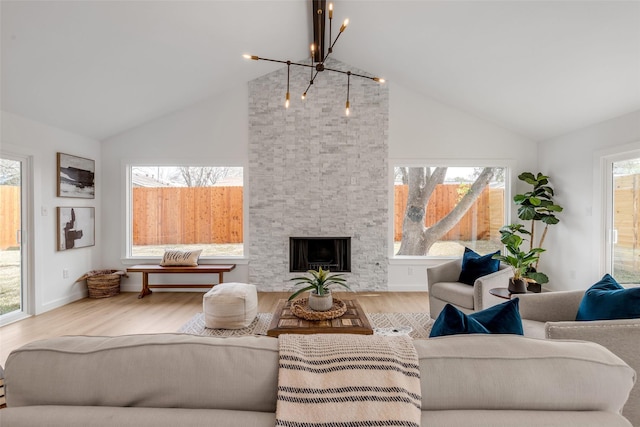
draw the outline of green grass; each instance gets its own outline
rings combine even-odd
[[[21,295],[20,250],[5,250],[0,252],[0,315],[12,312],[20,309],[21,305]]]

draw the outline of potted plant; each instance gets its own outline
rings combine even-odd
[[[500,260],[512,268],[514,275],[509,281],[508,289],[512,293],[527,293],[527,283],[526,278],[532,279],[539,283],[544,283],[548,282],[548,278],[545,274],[531,270],[530,267],[538,261],[540,253],[546,251],[541,248],[532,248],[526,253],[520,248],[525,239],[521,235],[530,235],[530,232],[524,228],[523,224],[511,224],[502,227],[499,231],[501,235],[501,241],[507,249],[508,255],[500,255],[496,254],[491,258]]]
[[[343,274],[330,274],[330,270],[324,270],[320,267],[316,270],[307,270],[311,277],[298,276],[289,280],[298,282],[293,286],[303,285],[307,285],[292,294],[289,298],[289,302],[305,291],[310,291],[309,298],[309,308],[318,311],[326,311],[332,308],[333,302],[330,287],[332,285],[338,285],[350,290],[350,288],[346,283],[346,279],[342,278]]]
[[[525,193],[515,195],[513,199],[515,204],[518,205],[518,218],[524,221],[530,221],[529,231],[530,241],[529,249],[531,250],[535,247],[542,248],[549,226],[559,223],[556,213],[562,212],[563,208],[555,203],[553,199],[554,195],[554,190],[549,184],[549,177],[538,172],[536,176],[530,172],[523,172],[517,178],[533,186],[532,190]],[[537,244],[535,244],[536,230],[536,222],[541,222],[545,224],[540,238]],[[539,257],[532,267],[536,269],[538,268]]]

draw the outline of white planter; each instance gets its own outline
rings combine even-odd
[[[314,291],[310,291],[308,302],[309,308],[316,311],[327,311],[331,309],[333,305],[333,300],[331,292],[328,292],[321,296],[320,296]]]

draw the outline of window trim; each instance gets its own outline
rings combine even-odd
[[[132,256],[132,213],[133,195],[131,183],[132,175],[132,167],[158,166],[162,167],[181,166],[239,167],[243,168],[243,255],[213,256],[201,256],[199,260],[200,264],[213,264],[232,261],[236,264],[248,264],[249,260],[248,249],[248,207],[246,187],[248,182],[247,165],[236,162],[231,162],[222,165],[220,161],[212,162],[204,162],[200,160],[191,162],[187,160],[149,160],[126,159],[121,161],[121,174],[124,178],[123,205],[122,217],[124,220],[122,226],[121,262],[126,265],[158,262],[163,258],[159,256]]]
[[[388,257],[390,264],[403,264],[406,262],[428,260],[447,260],[456,259],[459,257],[442,256],[394,255],[394,217],[395,213],[394,208],[394,187],[395,175],[394,171],[395,167],[410,166],[419,166],[424,167],[425,165],[436,166],[459,167],[501,167],[505,168],[505,183],[504,200],[505,224],[510,224],[512,215],[512,188],[515,188],[515,179],[517,176],[513,172],[517,163],[512,159],[458,159],[436,158],[431,159],[421,158],[390,158],[388,174],[389,192],[388,210],[389,214],[387,241],[389,242]]]

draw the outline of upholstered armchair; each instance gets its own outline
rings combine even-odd
[[[584,290],[576,290],[520,295],[519,308],[523,323],[524,335],[537,338],[583,340],[597,343],[605,347],[618,356],[640,374],[640,319],[605,320],[587,321],[576,321],[576,315],[584,294]],[[623,410],[623,414],[635,426],[640,426],[640,385],[636,383]]]
[[[509,278],[513,275],[511,270],[508,266],[501,264],[498,271],[481,277],[475,280],[473,286],[458,281],[462,267],[462,259],[457,259],[427,268],[427,279],[430,307],[430,316],[435,320],[447,303],[451,304],[463,312],[469,314],[506,301],[490,294],[489,289],[500,287],[507,288]]]

